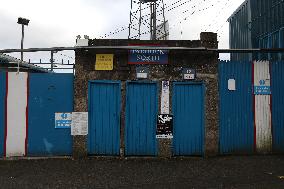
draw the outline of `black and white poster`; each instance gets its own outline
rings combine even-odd
[[[169,114],[159,114],[158,116],[157,123],[156,138],[173,138],[173,116]]]

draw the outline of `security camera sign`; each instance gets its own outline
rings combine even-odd
[[[55,128],[58,129],[69,129],[71,128],[72,118],[72,113],[69,113],[63,112],[61,113],[55,113]]]
[[[157,123],[156,138],[173,138],[173,116],[168,114],[159,114],[158,117]]]

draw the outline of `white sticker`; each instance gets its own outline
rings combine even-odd
[[[235,79],[229,79],[228,82],[228,90],[233,91],[237,90],[236,89],[236,84]]]
[[[88,112],[73,112],[72,115],[71,133],[71,135],[87,135],[88,133]]]
[[[170,90],[169,92],[170,82],[168,81],[162,81],[162,87],[161,102],[161,114],[169,114],[169,108],[170,110],[169,103],[169,98]]]
[[[147,79],[147,73],[137,73],[137,78],[140,79]]]
[[[195,79],[194,75],[195,76],[194,74],[184,74],[184,79],[187,80],[191,80]]]

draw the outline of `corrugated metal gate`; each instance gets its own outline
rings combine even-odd
[[[155,156],[157,153],[157,144],[155,136],[156,132],[156,125],[158,109],[157,88],[157,82],[127,82],[126,87],[126,115],[125,148],[125,155],[128,156],[134,155],[137,156]]]
[[[203,155],[204,151],[204,102],[205,86],[201,83],[175,82],[174,81],[173,88],[173,103],[174,129],[173,133],[174,137],[173,144],[173,155],[177,156],[196,155]]]
[[[259,153],[284,152],[284,99],[283,101],[284,92],[283,87],[284,79],[283,75],[284,71],[284,62],[253,61],[255,62],[220,62],[219,67],[220,107],[220,154],[243,153],[251,153],[255,152]],[[235,80],[235,87],[229,86],[232,85],[229,80]]]
[[[220,122],[220,154],[243,153],[252,153],[254,149],[254,131],[253,108],[252,81],[252,62],[227,62],[223,61],[219,63],[219,82],[220,104],[219,110]],[[228,86],[236,84],[234,86]]]
[[[72,138],[70,134],[70,128],[66,129],[55,129],[55,112],[73,112],[73,74],[64,74],[30,73],[22,72],[18,73],[12,72],[0,72],[0,87],[1,85],[0,95],[0,155],[5,157],[22,156],[45,156],[68,155],[72,155]]]
[[[272,126],[273,146],[273,150],[274,152],[283,153],[284,151],[284,84],[284,62],[273,62],[271,66],[271,73],[272,80],[271,78],[272,102]]]
[[[72,138],[70,129],[56,129],[54,125],[55,123],[55,112],[73,112],[73,81],[74,77],[73,74],[50,74],[30,73],[29,76],[28,120],[28,142],[27,146],[28,152],[28,156],[44,156],[67,155],[72,155]]]
[[[88,152],[89,154],[100,155],[120,155],[120,111],[121,107],[120,103],[121,99],[121,86],[119,81],[89,81],[89,100],[88,104],[89,112]]]

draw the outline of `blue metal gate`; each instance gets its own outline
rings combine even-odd
[[[72,155],[72,138],[70,129],[55,129],[55,112],[73,112],[73,81],[74,77],[73,74],[53,74],[29,73],[29,79],[28,120],[28,156],[43,156],[66,155]]]
[[[273,146],[273,150],[274,152],[283,153],[284,151],[284,90],[283,86],[284,80],[284,74],[283,76],[284,70],[284,62],[273,62],[272,65],[272,71],[271,75],[272,79],[271,78],[272,82],[271,88],[272,92],[272,126]]]
[[[204,100],[205,88],[202,83],[184,82],[174,82],[173,87],[173,96],[172,101],[174,121],[173,120],[174,125],[173,136],[174,136],[173,145],[173,155],[178,156],[199,155],[203,155],[204,151]]]
[[[4,138],[5,128],[5,124],[6,118],[5,113],[6,91],[6,73],[4,72],[0,72],[0,106],[0,156],[1,158],[4,154],[4,142],[5,142]]]
[[[121,86],[119,81],[89,81],[89,103],[88,101],[89,108],[89,124],[88,147],[88,153],[96,155],[120,155],[120,127],[121,91]]]
[[[126,95],[126,121],[125,144],[125,155],[128,156],[134,155],[137,156],[155,156],[157,153],[156,130],[157,115],[158,111],[157,88],[157,82],[127,82]]]
[[[245,153],[253,153],[254,147],[254,130],[253,111],[252,78],[252,62],[227,62],[223,61],[219,63],[219,84],[220,102],[219,106],[220,126],[220,154]],[[235,82],[235,91],[233,88],[229,91],[229,84],[231,80],[233,86]]]

